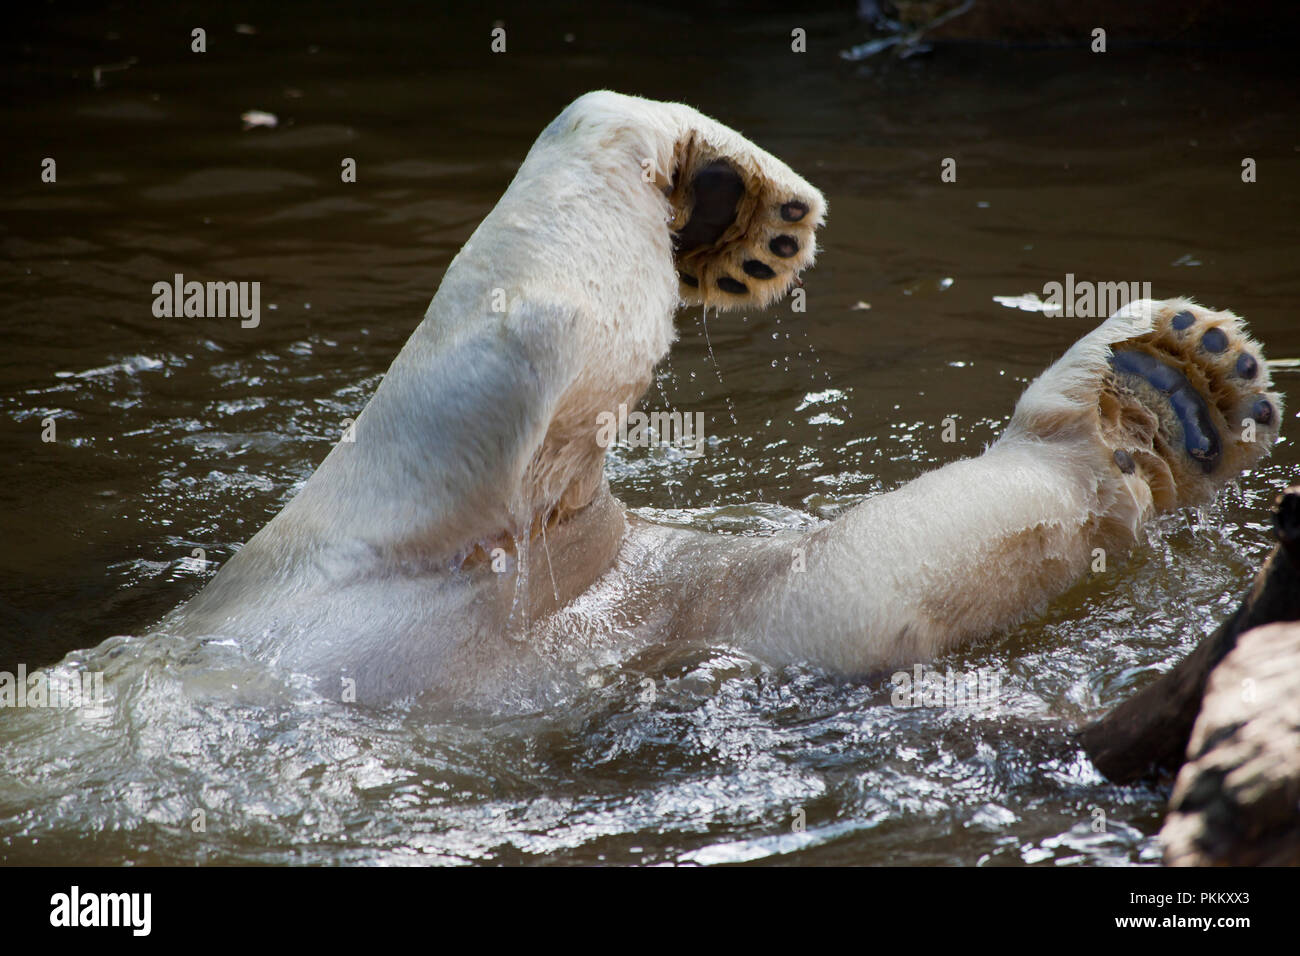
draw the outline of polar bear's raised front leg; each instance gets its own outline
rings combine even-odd
[[[673,315],[682,300],[724,309],[763,306],[784,295],[816,257],[815,231],[825,218],[826,203],[819,192],[782,162],[732,130],[689,107],[601,91],[581,95],[552,122],[535,143],[505,195],[457,257],[429,311],[424,331],[465,351],[476,345],[499,351],[502,339],[520,345],[519,381],[541,390],[541,399],[530,401],[536,427],[520,434],[534,444],[498,458],[528,462],[512,498],[525,503],[515,521],[523,529],[574,514],[591,501],[599,485],[605,450],[597,443],[601,420],[638,401],[673,340]],[[562,315],[563,330],[537,329],[536,312],[544,306]],[[496,288],[511,306],[494,312],[489,299]],[[434,361],[452,352],[441,340],[432,351]],[[499,395],[484,394],[484,405],[499,405]],[[485,528],[489,538],[509,529]]]
[[[1222,484],[1259,460],[1276,437],[1282,409],[1259,349],[1232,313],[1207,311],[1189,300],[1133,302],[1075,345],[1026,390],[1004,435],[980,457],[952,463],[887,494],[868,500],[832,524],[804,537],[773,539],[734,573],[727,569],[719,591],[737,596],[723,618],[705,615],[704,629],[754,635],[745,642],[775,660],[809,659],[838,670],[864,672],[925,659],[1018,622],[1067,588],[1091,568],[1098,548],[1115,553],[1131,545],[1141,524],[1158,511],[1208,500]]]
[[[450,673],[477,673],[484,659],[507,661],[520,645],[505,634],[507,620],[534,620],[587,591],[613,565],[627,526],[604,481],[603,418],[639,401],[674,339],[674,314],[683,299],[725,309],[764,304],[784,294],[815,255],[814,232],[826,213],[821,194],[774,156],[690,107],[599,91],[576,98],[539,135],[505,193],[452,261],[425,314],[344,441],[337,444],[291,503],[226,564],[204,591],[169,622],[174,630],[259,636],[247,642],[286,664],[316,673],[370,659],[388,674],[404,659],[428,666],[425,679],[413,670],[400,682],[406,688],[429,686]],[[419,580],[419,600],[398,599],[398,580]],[[401,692],[389,686],[371,688],[376,695]]]

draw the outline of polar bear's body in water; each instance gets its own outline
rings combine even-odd
[[[311,678],[331,698],[347,678],[363,703],[424,694],[504,708],[529,707],[574,689],[584,672],[667,640],[728,643],[771,663],[803,661],[840,673],[865,674],[926,660],[1022,620],[1087,572],[1095,548],[1123,549],[1155,512],[1202,501],[1268,451],[1282,413],[1262,356],[1236,317],[1182,300],[1133,302],[1075,345],[1025,391],[1004,434],[978,458],[952,462],[809,532],[740,539],[657,526],[627,513],[608,491],[599,436],[601,415],[638,401],[674,339],[673,314],[682,301],[719,309],[762,306],[784,295],[813,258],[824,198],[783,163],[689,107],[600,92],[579,97],[540,135],[502,199],[452,262],[424,317],[345,440],[335,447],[295,498],[230,560],[201,593],[162,624],[168,632],[235,639],[252,656]]]

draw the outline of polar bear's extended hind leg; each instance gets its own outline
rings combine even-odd
[[[1157,512],[1209,500],[1222,484],[1260,460],[1276,437],[1282,409],[1258,346],[1247,337],[1237,316],[1181,300],[1132,302],[1074,345],[1025,391],[1005,432],[982,456],[950,463],[891,492],[868,500],[829,525],[803,537],[774,539],[752,551],[739,570],[725,572],[718,591],[734,597],[726,613],[701,615],[699,630],[742,634],[741,642],[778,661],[810,660],[843,672],[868,672],[930,658],[1019,622],[1085,575],[1098,548],[1119,552],[1133,544],[1141,524]]]

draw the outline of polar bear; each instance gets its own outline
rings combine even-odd
[[[502,198],[451,263],[427,311],[359,418],[288,505],[227,562],[205,589],[163,623],[167,631],[237,640],[251,656],[313,679],[331,697],[350,680],[359,700],[375,702],[420,695],[503,708],[537,706],[566,693],[589,671],[662,641],[718,641],[777,664],[801,660],[843,674],[866,674],[926,660],[1025,619],[1087,571],[1095,548],[1123,549],[1156,512],[1210,499],[1222,483],[1260,459],[1275,438],[1282,411],[1260,351],[1236,316],[1183,299],[1132,302],[1075,345],[1025,390],[1003,435],[980,456],[946,465],[807,533],[738,539],[655,525],[627,512],[607,489],[597,423],[621,404],[634,406],[674,339],[673,314],[682,301],[721,310],[764,306],[785,294],[815,257],[815,233],[828,208],[820,193],[779,160],[690,107],[595,91],[575,100],[541,133]]]

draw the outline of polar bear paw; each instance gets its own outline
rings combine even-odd
[[[1112,343],[1098,403],[1103,441],[1111,448],[1113,465],[1122,475],[1140,477],[1150,489],[1152,504],[1160,510],[1207,501],[1223,482],[1252,466],[1267,452],[1277,436],[1282,410],[1281,397],[1269,391],[1270,377],[1260,347],[1245,334],[1243,321],[1231,312],[1214,312],[1184,300],[1153,304],[1147,333]]]
[[[691,135],[677,150],[675,174],[668,193],[673,215],[669,226],[674,234],[674,252],[682,301],[725,309],[746,306],[764,306],[784,295],[815,258],[815,231],[825,219],[825,203],[819,192],[781,163],[737,137],[720,150],[698,135]]]

